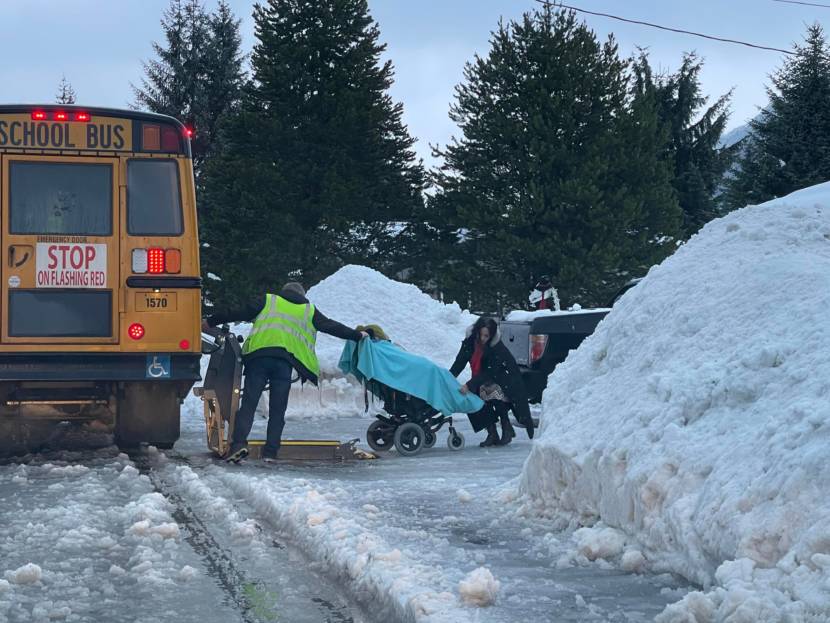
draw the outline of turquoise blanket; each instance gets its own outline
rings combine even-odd
[[[448,416],[457,413],[474,413],[485,405],[478,396],[471,394],[461,394],[459,390],[461,385],[449,371],[440,367],[428,359],[407,352],[388,341],[372,340],[367,338],[358,343],[351,341],[347,341],[340,358],[339,367],[346,374],[352,373],[359,381],[376,380],[396,390],[412,395],[425,401],[434,408]]]

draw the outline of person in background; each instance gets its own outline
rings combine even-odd
[[[476,432],[486,428],[488,436],[479,446],[508,445],[516,434],[507,415],[511,408],[518,421],[525,425],[529,438],[533,437],[534,430],[525,387],[516,361],[505,345],[501,341],[497,323],[492,318],[480,317],[468,330],[450,371],[456,378],[469,363],[472,373],[471,379],[459,389],[462,393],[475,392],[485,401],[484,409],[469,415],[472,426]],[[502,433],[500,438],[496,426],[497,421],[501,422]]]
[[[225,458],[230,462],[238,462],[248,456],[247,439],[252,427],[256,408],[266,385],[270,383],[269,414],[266,443],[261,457],[267,461],[276,460],[280,446],[293,371],[297,373],[302,382],[308,381],[316,385],[319,373],[319,365],[315,351],[317,330],[345,340],[359,341],[367,335],[328,318],[307,300],[303,286],[295,281],[285,285],[278,294],[268,294],[250,302],[242,308],[212,315],[203,320],[203,331],[228,322],[253,321],[252,329],[242,348],[245,381],[241,407],[237,414],[230,448]]]

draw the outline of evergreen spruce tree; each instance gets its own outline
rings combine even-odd
[[[820,25],[814,24],[808,28],[804,44],[795,46],[795,52],[771,78],[772,84],[767,90],[769,103],[750,124],[751,132],[744,142],[745,148],[727,192],[728,207],[737,208],[782,196],[801,188],[828,181],[830,177],[830,50],[825,33]]]
[[[548,274],[565,302],[604,303],[607,294],[669,253],[678,234],[680,214],[664,153],[667,137],[658,120],[656,103],[631,96],[626,62],[620,60],[613,38],[603,44],[572,12],[545,9],[525,14],[520,21],[502,25],[492,34],[490,53],[469,63],[450,114],[464,135],[436,153],[445,162],[434,178],[438,191],[428,205],[430,225],[447,244],[426,254],[437,259],[428,267],[448,296],[466,304],[470,292],[474,307],[491,311],[505,303],[523,304],[537,277]]]
[[[59,84],[58,92],[56,96],[56,103],[70,105],[76,103],[76,94],[72,86],[67,80],[65,76],[62,76],[61,82]]]
[[[271,0],[255,7],[254,18],[257,41],[252,56],[252,81],[246,90],[240,110],[228,124],[223,153],[208,165],[202,235],[208,246],[203,254],[205,269],[220,276],[223,281],[207,280],[207,297],[222,306],[272,289],[290,276],[311,285],[346,263],[357,262],[389,271],[401,245],[399,232],[409,225],[421,201],[423,171],[412,150],[414,142],[402,122],[402,105],[394,103],[388,94],[393,72],[391,63],[379,60],[385,48],[379,41],[379,28],[370,16],[366,0]]]
[[[197,181],[205,159],[217,150],[221,121],[238,103],[244,75],[242,68],[243,56],[240,50],[239,21],[235,19],[226,1],[221,0],[215,13],[209,15],[201,0],[172,0],[162,19],[165,43],[154,43],[153,48],[158,58],[145,62],[141,86],[133,86],[137,107],[175,117],[194,130],[192,146]]]
[[[672,183],[683,213],[683,229],[687,237],[695,233],[706,223],[719,215],[717,196],[725,174],[733,160],[735,148],[720,148],[719,143],[729,117],[729,101],[732,93],[724,94],[707,107],[707,98],[702,95],[699,76],[703,63],[693,54],[686,54],[679,69],[673,74],[654,76],[646,54],[642,53],[633,65],[636,97],[648,97],[656,101],[659,119],[668,132],[669,140],[665,156],[673,168]]]

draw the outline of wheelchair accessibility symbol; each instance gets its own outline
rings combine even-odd
[[[146,362],[146,367],[145,374],[146,378],[170,378],[171,374],[171,360],[169,355],[147,355]]]

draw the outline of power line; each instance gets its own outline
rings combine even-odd
[[[724,38],[697,32],[680,29],[643,21],[626,18],[620,16],[604,13],[592,11],[546,0],[534,0],[537,2],[550,8],[563,8],[586,14],[605,17],[616,20],[629,23],[646,26],[672,32],[690,35],[712,40],[740,45],[752,48],[770,51],[774,51],[789,55],[794,55],[793,51],[784,49],[760,45],[734,39]]]
[[[772,0],[775,2],[809,6],[825,8],[830,8],[830,5],[817,3],[807,2],[796,0]]]

